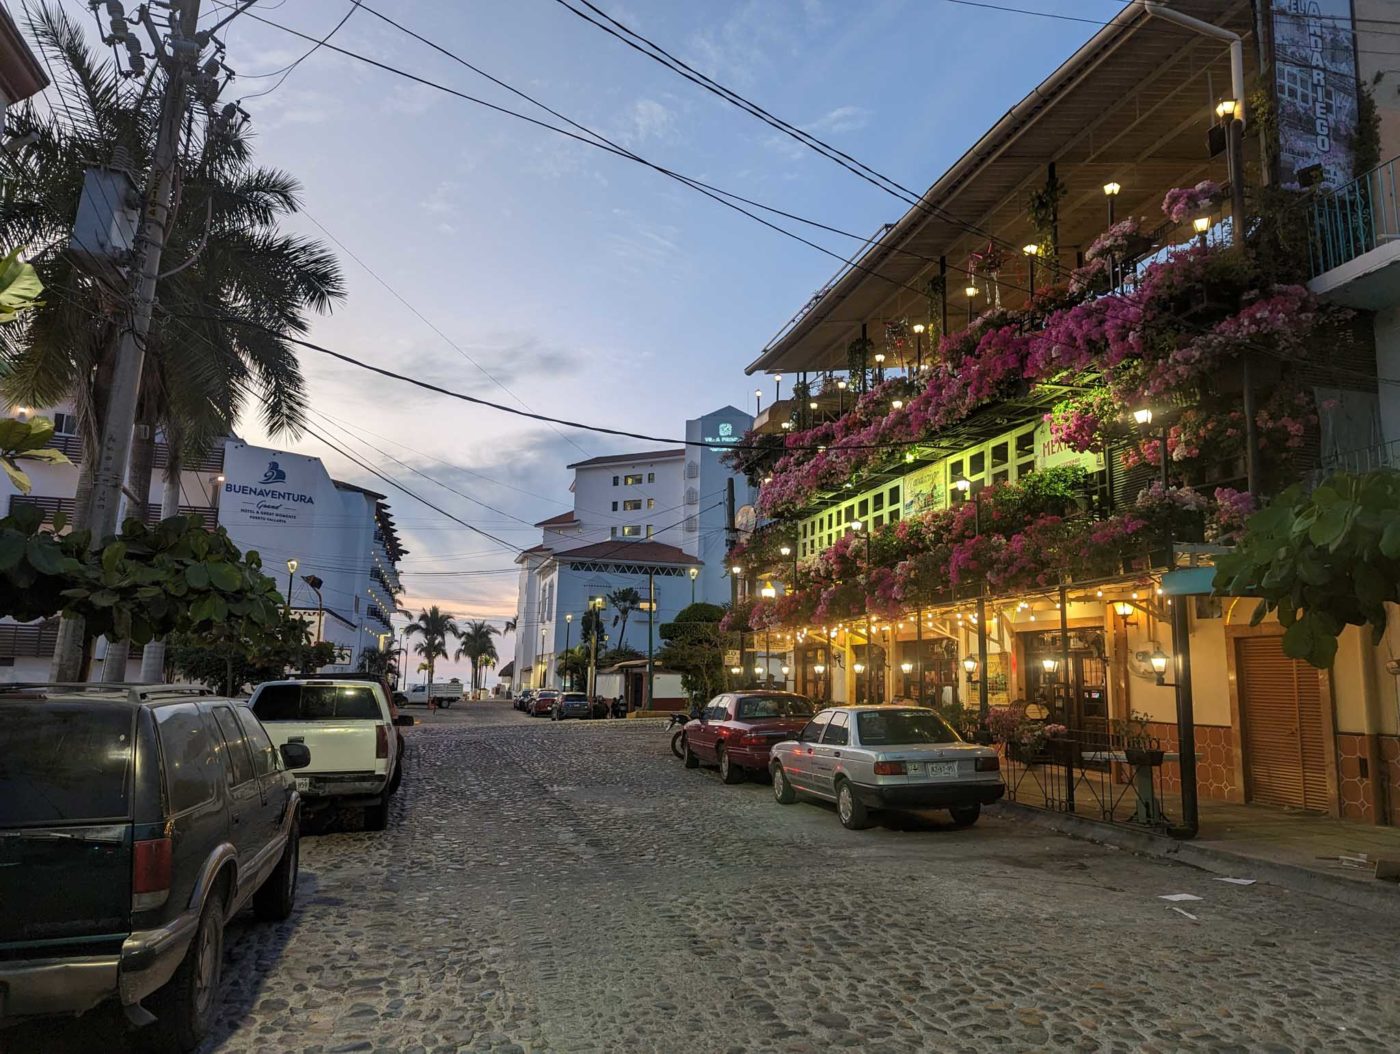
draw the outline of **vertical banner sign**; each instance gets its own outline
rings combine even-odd
[[[1353,142],[1358,124],[1358,93],[1351,0],[1274,0],[1272,25],[1279,136],[1281,182],[1287,185],[1300,184],[1336,187],[1353,179]]]

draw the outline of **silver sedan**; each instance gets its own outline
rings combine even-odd
[[[991,747],[966,743],[935,710],[914,707],[858,706],[823,709],[796,738],[775,744],[769,754],[775,799],[782,804],[792,804],[800,794],[834,802],[843,825],[852,830],[870,827],[870,810],[888,809],[948,808],[956,824],[964,826],[977,822],[982,805],[1000,799],[1005,791],[997,752]]]

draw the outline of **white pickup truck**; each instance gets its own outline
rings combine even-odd
[[[374,681],[315,677],[264,682],[256,687],[248,703],[278,747],[286,743],[302,743],[312,751],[313,763],[295,774],[298,788],[306,811],[333,807],[362,807],[366,830],[382,830],[387,826],[389,799],[401,783],[402,741],[396,725],[413,725],[414,719],[406,715],[396,716],[382,685]]]
[[[427,706],[430,700],[436,701],[439,706],[446,708],[463,698],[463,683],[457,680],[412,686],[406,694],[407,702]]]

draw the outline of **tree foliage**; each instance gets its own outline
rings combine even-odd
[[[27,421],[12,419],[0,420],[0,465],[12,484],[23,494],[31,493],[32,485],[28,476],[17,463],[22,460],[36,461],[51,464],[71,464],[69,458],[60,451],[48,447],[54,433],[54,424],[45,417],[34,417]]]
[[[1374,641],[1379,642],[1387,626],[1387,604],[1400,602],[1400,472],[1386,469],[1359,476],[1337,472],[1309,494],[1299,485],[1286,490],[1246,522],[1245,532],[1233,552],[1218,559],[1213,588],[1221,595],[1261,597],[1250,623],[1257,624],[1273,611],[1284,628],[1284,653],[1320,668],[1329,668],[1335,659],[1339,636],[1346,625],[1370,626]]]
[[[480,680],[483,669],[493,666],[498,657],[494,637],[501,632],[498,628],[483,620],[473,620],[466,623],[459,633],[460,645],[454,657],[459,660],[467,659],[471,666],[471,686],[473,690],[481,687]]]
[[[182,676],[229,694],[234,694],[263,681],[280,678],[288,672],[310,673],[335,661],[335,646],[328,642],[313,643],[311,626],[300,617],[283,611],[275,623],[247,632],[192,633],[188,631],[175,634],[169,640],[168,660]]]
[[[682,674],[682,687],[692,699],[705,700],[722,690],[724,682],[723,657],[731,637],[720,629],[720,623],[726,609],[720,606],[695,602],[678,613],[675,620],[659,627],[663,645],[655,657],[655,663]]]

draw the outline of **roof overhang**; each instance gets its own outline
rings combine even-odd
[[[1214,119],[1211,94],[1229,94],[1231,81],[1228,48],[1224,43],[1152,15],[1137,2],[1127,5],[1071,57],[1007,113],[946,171],[908,212],[830,282],[774,337],[745,373],[814,371],[846,368],[846,349],[865,323],[918,316],[928,310],[924,290],[946,257],[950,302],[965,310],[962,269],[970,253],[996,239],[1018,246],[1031,231],[1025,205],[1030,192],[1044,184],[1049,163],[1068,190],[1060,205],[1058,228],[1063,264],[1072,265],[1075,251],[1085,249],[1107,224],[1103,185],[1115,181],[1122,186],[1116,213],[1158,219],[1161,196],[1169,188],[1224,174],[1224,159],[1210,157],[1206,137]],[[1252,39],[1255,25],[1250,0],[1177,0],[1171,8]],[[1028,277],[1023,269],[1011,281],[1023,287]],[[1252,76],[1255,50],[1244,48]]]

